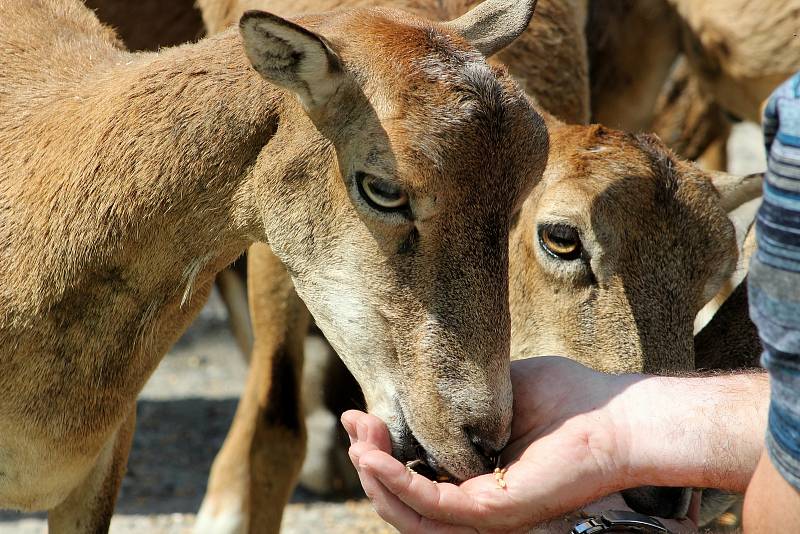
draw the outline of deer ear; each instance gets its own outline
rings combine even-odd
[[[762,195],[763,179],[763,173],[753,174],[741,177],[732,175],[722,172],[711,172],[711,181],[721,196],[720,202],[724,210],[729,213],[745,203]]]
[[[485,56],[488,57],[498,52],[517,38],[527,27],[533,15],[537,0],[486,0],[481,3],[460,17],[447,23],[446,26],[454,30],[460,34]]]
[[[246,11],[242,17],[239,24],[246,54],[254,68],[267,80],[272,83],[297,94],[304,107],[310,111],[323,107],[337,90],[341,82],[341,64],[337,55],[323,37],[301,26],[272,14],[260,11]]]

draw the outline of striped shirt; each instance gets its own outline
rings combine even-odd
[[[768,161],[763,201],[757,217],[757,252],[752,260],[749,281],[750,314],[758,328],[764,349],[762,363],[770,373],[771,397],[766,444],[772,463],[785,479],[796,488],[800,490],[800,72],[779,87],[769,100],[764,112],[763,125]]]

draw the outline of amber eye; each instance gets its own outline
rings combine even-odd
[[[359,173],[356,177],[360,194],[367,202],[372,207],[380,211],[397,211],[407,208],[409,200],[408,195],[403,189],[388,181],[365,173]]]
[[[546,252],[562,260],[569,261],[577,259],[581,257],[582,249],[580,238],[578,232],[575,228],[562,224],[556,224],[552,225],[543,225],[539,227],[539,242]]]

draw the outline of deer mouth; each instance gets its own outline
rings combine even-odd
[[[411,434],[416,452],[416,458],[405,462],[406,468],[417,473],[434,482],[445,482],[457,484],[460,481],[437,463],[435,459],[430,456],[421,444]]]
[[[459,484],[474,476],[490,473],[500,467],[501,451],[487,451],[479,440],[471,437],[467,429],[462,427],[462,435],[454,438],[462,438],[463,442],[453,441],[454,436],[445,436],[441,446],[444,453],[438,452],[435,438],[429,446],[434,449],[431,453],[416,435],[410,424],[403,405],[396,395],[393,400],[395,408],[388,425],[392,446],[392,455],[409,470],[417,473],[432,481]],[[450,450],[446,447],[458,448],[461,454],[449,454]],[[474,465],[469,465],[469,461],[474,461]],[[453,468],[459,473],[455,475]],[[460,465],[463,469],[458,471]],[[471,459],[470,452],[474,455]]]
[[[406,465],[406,468],[419,474],[435,482],[441,482],[460,483],[461,481],[442,466],[428,452],[416,437],[406,421],[405,416],[402,409],[398,405],[398,412],[400,415],[401,435],[401,439],[395,441],[396,450],[395,457]]]

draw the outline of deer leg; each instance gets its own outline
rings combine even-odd
[[[310,315],[296,293],[286,270],[266,245],[253,245],[248,252],[248,288],[254,336],[254,345],[247,382],[229,433],[212,467],[207,493],[200,511],[195,529],[197,533],[275,532],[279,530],[283,510],[294,486],[305,455],[306,434],[300,397],[300,387],[303,359],[303,343],[310,323]]]
[[[136,410],[134,405],[127,418],[102,450],[94,466],[82,483],[72,491],[66,499],[48,513],[48,532],[55,534],[98,534],[108,532],[119,488],[125,473],[135,426]]]
[[[253,335],[248,308],[247,288],[244,282],[247,273],[242,269],[236,269],[240,260],[237,260],[236,264],[220,272],[215,279],[221,297],[227,309],[231,331],[244,358],[249,361],[253,346]]]
[[[719,137],[713,140],[697,160],[701,167],[710,170],[726,171],[728,166],[727,145],[730,132],[729,126],[726,131],[722,132]]]

